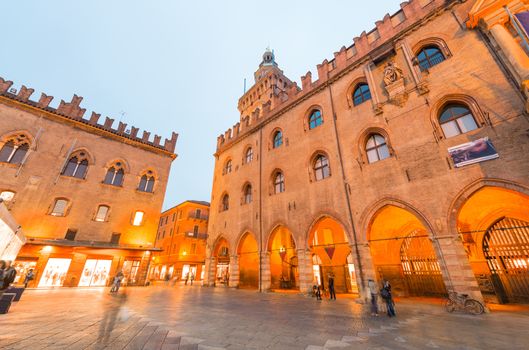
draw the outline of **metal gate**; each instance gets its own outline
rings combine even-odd
[[[501,302],[529,302],[529,222],[506,217],[501,219],[491,226],[484,235],[483,244],[483,251],[492,275],[492,280],[497,295]]]
[[[419,237],[411,235],[404,239],[400,249],[401,257],[401,264],[408,291],[410,295],[421,296],[445,296],[447,293],[443,280],[439,263],[432,244],[428,237],[423,236]]]

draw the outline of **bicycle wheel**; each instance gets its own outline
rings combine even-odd
[[[484,311],[484,307],[481,303],[476,300],[472,299],[470,299],[465,302],[465,310],[469,313],[475,315],[479,315],[483,313]]]
[[[455,303],[450,299],[448,299],[445,304],[445,307],[448,312],[453,313],[451,312],[455,311],[456,307]]]

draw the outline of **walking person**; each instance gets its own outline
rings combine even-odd
[[[187,285],[189,280],[189,273],[186,273],[185,278],[185,285]]]
[[[6,266],[6,262],[4,260],[0,260],[0,290],[4,290],[3,285],[4,279],[4,275]]]
[[[124,277],[124,275],[122,271],[119,271],[116,275],[113,280],[112,286],[110,292],[111,293],[116,293],[118,292],[121,285],[121,283]]]
[[[192,273],[190,279],[190,284],[193,285],[193,280],[194,282],[195,277],[194,273]]]
[[[387,314],[389,317],[395,317],[396,315],[394,307],[394,302],[392,297],[391,288],[390,282],[386,280],[383,285],[383,287],[380,292],[381,292],[381,296],[385,301],[386,302]]]
[[[371,315],[374,316],[379,316],[378,311],[378,287],[375,281],[369,278],[368,283],[368,287],[370,291],[371,299]]]
[[[5,267],[3,275],[3,284],[2,289],[4,290],[8,288],[14,281],[17,273],[16,269],[12,266],[12,261],[6,261],[5,263]]]
[[[35,277],[33,270],[34,269],[29,269],[28,272],[25,277],[24,282],[24,287],[27,288],[28,283],[34,279]]]
[[[329,288],[330,300],[336,300],[336,295],[334,285],[334,277],[333,275],[329,275],[328,284]]]

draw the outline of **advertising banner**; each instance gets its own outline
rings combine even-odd
[[[488,160],[498,158],[499,156],[494,146],[491,141],[487,138],[483,138],[467,143],[449,148],[448,151],[454,163],[455,167],[462,167],[467,165],[485,161]]]

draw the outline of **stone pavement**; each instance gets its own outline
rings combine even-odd
[[[118,295],[109,295],[107,289],[79,289],[27,290],[20,302],[13,305],[9,314],[0,315],[0,349],[201,349],[205,350],[230,349],[442,349],[529,349],[529,311],[508,312],[501,311],[479,316],[446,313],[439,304],[405,300],[397,304],[398,318],[371,317],[366,307],[348,298],[318,302],[312,298],[299,295],[271,293],[262,294],[250,291],[221,288],[151,286],[122,289]]]

